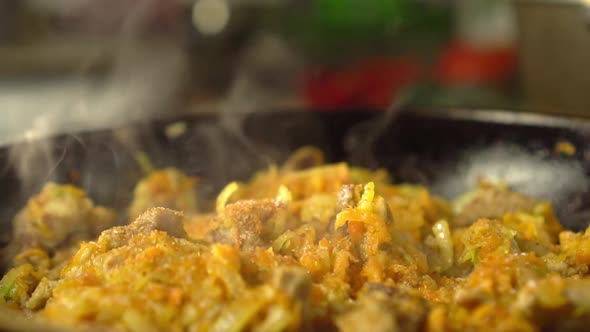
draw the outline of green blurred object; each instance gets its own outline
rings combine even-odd
[[[289,9],[282,15],[274,16],[279,27],[291,41],[317,60],[333,62],[340,60],[344,61],[373,54],[412,51],[423,54],[427,53],[449,38],[452,28],[452,12],[449,6],[431,5],[413,0],[315,0],[308,6],[295,10]]]
[[[485,86],[443,86],[433,84],[422,86],[420,95],[414,99],[414,106],[418,108],[439,108],[443,109],[454,108],[467,108],[508,109],[515,110],[522,109],[522,102],[518,96],[509,95],[493,87]]]
[[[381,33],[400,24],[404,17],[405,5],[403,1],[397,0],[391,0],[387,1],[379,0],[367,0],[363,1],[349,0],[318,0],[314,9],[314,14],[320,29],[337,34],[342,33],[348,33],[359,36],[368,36]]]

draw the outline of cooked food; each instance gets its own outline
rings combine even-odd
[[[554,147],[555,152],[570,156],[574,155],[576,153],[576,149],[575,145],[568,141],[561,140],[563,141],[558,141],[555,145],[555,149]]]
[[[44,320],[77,328],[97,328],[118,331],[491,331],[584,330],[590,320],[590,228],[581,234],[563,230],[548,203],[512,192],[502,185],[485,183],[451,203],[433,195],[421,186],[391,183],[386,171],[354,168],[345,163],[325,164],[320,150],[306,148],[295,153],[284,165],[259,172],[247,183],[231,182],[217,195],[214,211],[199,211],[191,178],[175,169],[156,171],[138,185],[129,211],[134,220],[126,225],[112,227],[112,211],[93,206],[80,190],[51,184],[15,218],[15,243],[23,243],[0,283],[0,302]],[[63,203],[55,188],[67,188],[75,193]],[[39,218],[30,211],[42,210],[47,217]],[[48,208],[54,198],[60,208]]]
[[[137,184],[134,190],[133,200],[130,205],[128,211],[130,220],[134,220],[150,207],[164,207],[189,212],[195,212],[197,208],[197,198],[194,190],[195,178],[188,176],[173,168],[167,168],[165,169],[152,171],[148,176]]]

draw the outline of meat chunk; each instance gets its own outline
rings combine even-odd
[[[95,206],[82,190],[73,186],[48,183],[39,194],[31,198],[27,204],[16,216],[14,220],[14,229],[13,240],[7,251],[13,255],[31,248],[39,248],[52,253],[59,248],[63,248],[83,240],[94,238],[103,230],[113,225],[117,218],[113,211],[99,206]]]
[[[231,227],[231,238],[233,243],[245,248],[251,248],[265,244],[269,240],[269,236],[274,233],[276,227],[281,227],[279,217],[279,211],[285,210],[277,206],[275,200],[266,199],[262,200],[245,200],[236,202],[225,207],[222,217],[222,225]]]
[[[183,213],[169,209],[163,208],[153,208],[146,211],[141,215],[137,219],[133,224],[136,227],[142,231],[158,230],[167,232],[170,235],[179,238],[186,238],[186,233],[183,226]]]
[[[486,185],[481,187],[476,191],[465,196],[455,205],[457,214],[455,220],[455,224],[462,226],[466,226],[471,224],[479,219],[484,218],[494,219],[501,218],[505,213],[527,212],[532,211],[537,203],[536,201],[519,193],[509,191],[509,190],[495,186],[490,186]]]
[[[126,226],[114,227],[103,232],[99,238],[98,243],[109,248],[116,248],[126,245],[131,238],[139,234],[148,234],[155,230],[163,231],[174,237],[181,238],[186,238],[187,236],[183,226],[183,213],[165,208],[151,208],[138,217],[134,222]]]

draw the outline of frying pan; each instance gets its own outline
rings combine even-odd
[[[199,178],[198,191],[205,197],[213,197],[228,180],[245,180],[254,172],[274,162],[282,162],[295,148],[313,144],[324,150],[329,161],[347,160],[359,166],[388,168],[396,183],[408,182],[426,185],[435,193],[450,199],[475,186],[480,178],[505,181],[513,189],[538,198],[550,200],[564,225],[571,230],[585,229],[590,218],[590,120],[585,119],[503,111],[450,109],[446,110],[408,110],[398,115],[379,132],[355,130],[362,126],[367,127],[384,119],[380,113],[361,110],[349,110],[337,112],[319,112],[289,111],[246,114],[232,121],[240,126],[229,126],[222,115],[194,115],[134,124],[108,130],[84,132],[41,139],[0,147],[0,219],[4,241],[10,238],[11,218],[46,181],[69,182],[82,186],[97,203],[123,210],[130,200],[133,186],[143,175],[135,157],[140,151],[147,155],[155,167],[173,166]],[[575,147],[574,153],[566,154],[556,151],[555,146],[559,142],[567,142]],[[26,320],[10,320],[10,330],[31,329]],[[351,142],[366,139],[366,135],[374,135],[370,146],[355,145],[351,148]],[[9,327],[0,321],[0,326]]]
[[[436,194],[451,199],[474,187],[480,178],[505,181],[511,188],[537,198],[550,200],[563,224],[574,230],[584,229],[590,219],[590,123],[588,119],[503,111],[463,109],[433,110],[403,111],[379,132],[355,131],[360,125],[378,122],[383,118],[380,113],[359,110],[312,112],[295,111],[267,112],[240,115],[239,126],[226,126],[223,116],[211,114],[192,115],[132,124],[114,129],[84,132],[47,138],[0,147],[0,226],[6,239],[12,217],[46,181],[71,182],[84,188],[97,203],[122,209],[129,203],[133,186],[143,175],[135,159],[139,151],[145,152],[155,167],[176,167],[200,179],[198,189],[203,196],[213,197],[229,180],[245,180],[255,172],[274,162],[282,162],[294,149],[306,145],[315,145],[324,150],[329,161],[347,160],[359,166],[383,167],[389,170],[395,182],[408,182],[426,185]],[[351,133],[375,136],[372,146],[350,149]],[[570,155],[557,152],[554,145],[563,141],[571,144],[577,149]]]

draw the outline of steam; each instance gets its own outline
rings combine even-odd
[[[0,99],[0,108],[11,110],[15,115],[27,112],[27,117],[17,117],[13,133],[0,144],[23,142],[10,148],[10,163],[20,181],[22,195],[26,198],[38,191],[45,182],[65,180],[60,172],[64,159],[70,164],[77,158],[67,158],[81,148],[89,150],[80,171],[84,177],[96,181],[108,175],[110,170],[100,169],[106,162],[97,160],[93,163],[91,158],[101,158],[93,153],[98,143],[78,141],[75,133],[100,129],[112,130],[119,144],[125,147],[127,155],[132,155],[154,142],[124,130],[120,131],[115,129],[126,124],[148,120],[166,112],[178,111],[179,92],[184,85],[189,61],[181,48],[178,40],[160,41],[156,48],[146,33],[152,21],[153,8],[158,2],[154,0],[127,0],[116,6],[112,15],[118,17],[123,14],[115,12],[126,7],[124,19],[116,21],[117,32],[112,33],[103,23],[113,24],[114,19],[90,18],[84,29],[93,32],[95,36],[109,35],[104,45],[96,45],[93,51],[70,77],[56,84],[41,85],[26,95],[20,92]],[[162,151],[162,147],[154,147],[148,157],[155,161],[155,166],[179,166],[193,175],[203,172],[197,160],[201,154],[208,156],[207,166],[216,171],[212,175],[218,183],[245,174],[278,161],[278,156],[286,152],[261,147],[250,140],[244,130],[244,121],[250,114],[273,109],[281,101],[293,99],[297,75],[301,68],[300,57],[277,36],[263,32],[253,34],[246,48],[234,56],[237,62],[230,87],[218,104],[218,122],[209,124],[198,125],[197,134],[204,146],[179,147],[190,163],[177,165],[163,157],[171,151]],[[58,1],[30,0],[34,4],[64,15],[72,15],[87,6],[91,6],[94,1]],[[89,72],[97,60],[108,59],[108,70],[97,77]],[[63,143],[45,139],[57,134],[69,134]],[[117,160],[119,151],[113,151],[113,162],[123,164],[134,160]],[[87,177],[84,171],[104,173]],[[32,114],[31,109],[41,110]],[[84,183],[85,188],[94,184]]]
[[[250,156],[268,165],[276,162],[276,156],[269,151],[265,151],[251,141],[244,132],[244,120],[252,113],[277,110],[272,108],[281,108],[280,102],[293,97],[297,75],[302,65],[297,55],[277,36],[262,33],[256,36],[250,46],[244,52],[237,67],[237,71],[226,97],[222,100],[219,111],[219,124],[220,128],[236,138],[242,144]],[[268,123],[269,127],[274,124]]]
[[[39,188],[45,181],[56,180],[55,170],[68,152],[67,144],[60,146],[45,138],[63,133],[73,135],[77,132],[118,127],[131,122],[138,122],[175,109],[180,89],[184,83],[188,62],[177,41],[146,42],[146,30],[152,19],[153,9],[157,2],[152,0],[130,2],[123,14],[110,9],[106,14],[121,14],[122,18],[117,30],[112,35],[96,33],[87,38],[97,38],[91,53],[87,51],[88,42],[81,42],[86,51],[76,70],[62,79],[42,78],[34,84],[26,82],[16,88],[0,95],[0,108],[8,113],[4,119],[12,120],[6,124],[9,129],[1,139],[0,144],[25,142],[11,146],[9,153],[9,159],[22,186],[21,190],[28,193]],[[88,1],[50,1],[36,0],[29,3],[66,16],[94,2]],[[99,75],[89,72],[96,62],[107,58],[108,68]],[[87,29],[100,31],[103,20],[89,20]]]
[[[22,186],[21,190],[29,196],[46,182],[60,179],[56,170],[69,152],[67,144],[81,144],[85,148],[84,142],[76,142],[76,132],[116,128],[131,122],[139,122],[177,109],[180,89],[184,84],[189,61],[180,47],[178,40],[161,41],[155,48],[153,42],[146,43],[148,27],[152,22],[153,7],[159,2],[152,0],[134,1],[126,0],[119,8],[125,7],[123,19],[118,20],[117,29],[103,45],[97,45],[94,50],[68,79],[54,84],[36,86],[27,95],[20,92],[0,97],[0,108],[14,113],[13,133],[0,143],[23,142],[10,149],[10,160]],[[199,135],[204,136],[206,147],[193,147],[187,154],[199,155],[199,149],[207,149],[211,158],[208,163],[214,167],[218,178],[223,177],[225,181],[233,177],[276,162],[288,151],[279,151],[274,147],[262,147],[250,140],[244,129],[244,121],[253,113],[283,109],[292,105],[285,105],[284,101],[294,100],[302,65],[301,57],[280,38],[270,33],[256,32],[244,50],[235,56],[238,60],[231,84],[218,106],[218,123],[199,126]],[[399,96],[382,118],[361,125],[350,133],[347,143],[352,162],[375,164],[373,149],[376,140],[410,99],[409,91],[407,96]],[[69,15],[94,2],[90,1],[55,1],[31,0],[31,3],[41,4],[65,15]],[[120,143],[133,154],[142,144],[132,135],[115,131]],[[109,59],[108,70],[100,77],[89,74],[94,62],[104,58]],[[109,20],[91,19],[89,31],[102,31],[96,35],[104,35],[108,28],[100,29]],[[57,134],[70,134],[69,143],[58,146],[53,142],[43,139]],[[202,170],[190,169],[189,173],[197,173]],[[228,150],[227,144],[237,145]],[[93,171],[102,171],[94,166]],[[34,113],[29,110],[41,110]]]
[[[382,115],[381,114],[365,122],[359,124],[351,129],[345,138],[345,147],[348,154],[349,161],[355,165],[371,168],[377,168],[379,164],[376,158],[375,146],[377,141],[391,125],[399,114],[408,108],[415,97],[417,92],[415,86],[410,86],[403,89],[392,97],[392,102]]]

